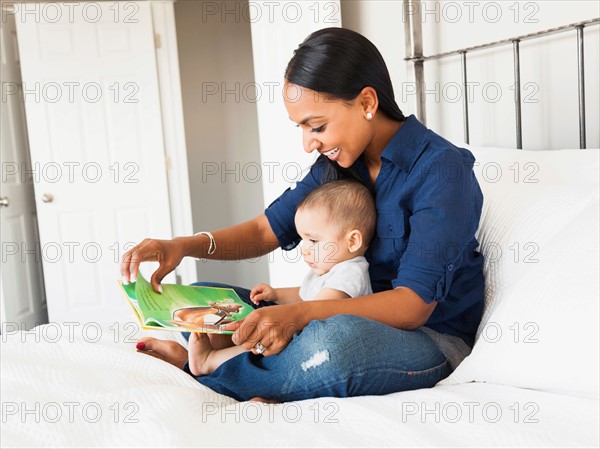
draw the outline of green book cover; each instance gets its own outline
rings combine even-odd
[[[187,286],[175,284],[162,284],[163,294],[155,293],[151,285],[139,272],[136,281],[125,285],[119,280],[119,284],[143,329],[154,329],[184,332],[195,332],[229,334],[234,332],[222,330],[223,325],[240,320],[245,317],[254,309],[243,301],[232,288],[225,288],[198,286]]]

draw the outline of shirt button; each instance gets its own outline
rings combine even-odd
[[[454,268],[453,264],[449,264],[447,267],[448,271],[452,271]]]
[[[393,231],[393,228],[391,224],[389,225],[388,226],[388,231],[391,232]]]

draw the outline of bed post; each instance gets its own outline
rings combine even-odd
[[[583,24],[576,27],[577,33],[578,61],[578,76],[579,122],[580,149],[586,149],[586,127],[585,104],[585,89],[584,66],[584,37],[583,32],[584,28]]]
[[[406,58],[412,58],[416,88],[416,105],[417,117],[421,123],[426,124],[426,112],[424,90],[424,69],[423,50],[422,23],[422,19],[420,3],[409,0],[403,0],[403,7],[405,34],[405,38]]]
[[[520,54],[519,47],[520,39],[514,39],[513,42],[514,72],[514,82],[515,94],[514,98],[515,106],[516,132],[516,143],[517,149],[522,149],[522,127],[521,104],[521,93],[520,70]]]
[[[463,92],[463,112],[464,134],[464,139],[466,144],[470,144],[469,127],[469,118],[468,105],[469,101],[468,92],[467,69],[466,51],[461,51],[461,66],[462,70]]]

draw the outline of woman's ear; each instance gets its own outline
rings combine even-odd
[[[377,111],[378,107],[378,97],[376,92],[374,88],[368,86],[363,89],[359,95],[361,107],[365,115],[370,112],[374,116]]]
[[[363,240],[362,233],[358,230],[354,229],[354,230],[348,232],[347,235],[348,252],[352,253],[356,252],[362,248]]]

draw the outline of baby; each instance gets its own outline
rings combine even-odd
[[[296,230],[302,239],[301,254],[311,269],[305,277],[300,287],[284,288],[275,288],[263,283],[253,288],[250,293],[250,300],[257,305],[262,301],[270,301],[276,304],[287,304],[302,301],[352,298],[372,294],[372,290],[368,270],[369,265],[364,255],[375,232],[376,220],[376,210],[372,195],[366,187],[357,181],[349,180],[339,180],[326,183],[313,190],[301,201],[296,210],[295,219]],[[189,341],[189,370],[196,376],[210,374],[226,361],[246,351],[242,346],[234,346],[217,350],[212,347],[207,334],[191,333]]]

